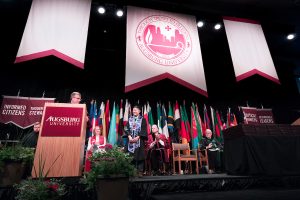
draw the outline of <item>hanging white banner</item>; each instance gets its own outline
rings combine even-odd
[[[201,52],[195,16],[191,16],[155,10],[128,6],[127,10],[127,36],[126,59],[125,93],[127,92],[163,79],[168,78],[193,90],[207,97],[207,92]]]
[[[23,35],[15,62],[16,63],[52,55],[56,56],[80,68],[84,68],[84,64],[87,36],[91,4],[91,0],[33,0],[31,8]]]
[[[260,75],[277,83],[280,84],[278,76],[267,44],[261,25],[256,21],[244,19],[229,17],[224,17],[224,22],[226,33],[228,40],[230,50],[235,73],[237,82],[255,74]]]

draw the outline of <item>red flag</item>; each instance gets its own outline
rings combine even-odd
[[[109,100],[107,100],[105,108],[105,121],[106,125],[105,123],[106,127],[106,137],[108,137],[109,130],[110,118],[110,111],[109,104]]]

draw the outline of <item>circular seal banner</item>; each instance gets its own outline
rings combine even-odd
[[[180,22],[173,18],[167,16],[159,15],[154,15],[146,18],[142,20],[139,24],[137,28],[135,37],[137,45],[141,52],[150,60],[160,65],[169,66],[173,66],[178,65],[186,61],[189,56],[190,56],[192,48],[192,44],[190,36],[187,30]]]

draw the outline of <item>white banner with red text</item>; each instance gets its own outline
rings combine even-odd
[[[127,33],[126,56],[125,92],[130,91],[155,82],[167,78],[172,80],[207,97],[207,90],[203,66],[202,57],[195,16],[186,15],[156,10],[128,6],[127,11]]]

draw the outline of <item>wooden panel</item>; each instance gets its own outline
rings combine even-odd
[[[85,139],[86,133],[86,106],[83,104],[73,104],[51,103],[46,103],[44,110],[47,106],[56,107],[76,107],[83,108],[82,118],[81,131],[80,137],[40,137],[41,133],[40,133],[38,141],[34,161],[34,165],[38,175],[39,171],[39,161],[45,162],[45,166],[43,172],[44,173],[50,169],[48,177],[57,177],[76,176],[80,176],[82,175]],[[36,178],[35,174],[34,169],[32,169],[32,176]],[[41,126],[43,126],[44,118],[44,113]]]

